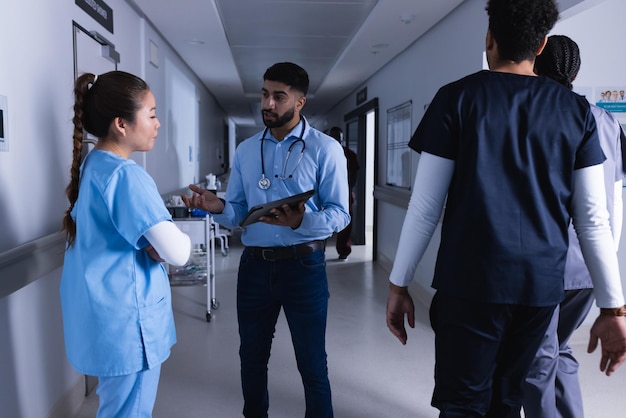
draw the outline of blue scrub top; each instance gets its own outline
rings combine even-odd
[[[81,168],[81,175],[79,197],[71,213],[76,223],[77,232],[74,245],[66,251],[61,282],[61,297],[67,355],[71,364],[81,373],[99,376],[116,376],[134,373],[162,363],[169,355],[171,347],[176,341],[170,290],[167,274],[162,264],[151,259],[143,248],[148,244],[143,235],[151,227],[163,221],[171,220],[152,178],[135,162],[105,151],[94,150],[87,157]]]

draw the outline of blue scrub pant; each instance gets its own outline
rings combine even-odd
[[[590,310],[594,300],[593,289],[579,289],[565,291],[565,298],[555,311],[549,327],[530,369],[526,380],[524,396],[524,409],[526,416],[536,418],[584,418],[584,413],[582,397],[578,375],[579,364],[573,355],[569,342],[572,335],[584,321]]]
[[[532,307],[519,305],[484,303],[452,296],[438,291],[433,298],[430,310],[431,325],[435,333],[435,387],[431,405],[440,410],[440,417],[451,418],[489,417],[494,418],[519,418],[523,399],[523,387],[526,374],[549,323],[555,307]]]
[[[248,418],[268,418],[269,399],[268,386],[268,363],[278,315],[282,307],[289,327],[298,368],[304,386],[306,409],[305,418],[332,418],[333,413],[325,347],[325,337],[329,294],[324,251],[320,250],[302,257],[277,261],[266,261],[251,254],[245,249],[240,262],[237,290],[237,306],[240,340],[241,377],[244,402],[243,415]]]
[[[156,397],[161,368],[161,364],[159,366],[128,375],[109,377],[98,377],[98,386],[96,391],[99,396],[99,406],[97,414],[97,418],[151,418]]]

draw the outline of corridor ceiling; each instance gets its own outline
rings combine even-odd
[[[260,92],[263,72],[275,62],[290,61],[298,64],[307,70],[310,78],[310,87],[304,114],[311,117],[325,113],[356,89],[372,75],[409,46],[465,0],[176,0],[126,0],[152,24],[197,75],[236,124],[246,126],[262,125],[260,114]]]

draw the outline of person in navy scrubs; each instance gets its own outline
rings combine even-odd
[[[436,291],[430,307],[431,324],[435,334],[435,386],[431,405],[439,409],[441,417],[520,417],[525,377],[556,307],[564,297],[563,277],[568,245],[568,226],[572,217],[578,233],[585,258],[592,274],[597,302],[603,313],[591,329],[590,350],[595,349],[599,338],[602,343],[601,369],[610,375],[626,358],[626,322],[613,314],[623,314],[624,300],[615,250],[606,209],[602,165],[605,158],[599,143],[596,123],[587,101],[550,79],[536,76],[533,63],[545,46],[547,35],[559,17],[554,0],[488,0],[486,8],[489,19],[486,42],[488,68],[441,87],[427,109],[408,146],[421,154],[409,205],[392,270],[387,306],[387,326],[404,345],[408,339],[404,321],[414,327],[414,303],[407,289],[443,212],[441,237],[432,286]]]

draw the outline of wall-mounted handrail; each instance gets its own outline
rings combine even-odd
[[[63,232],[57,232],[26,243],[10,250],[0,253],[0,299],[41,278],[62,266],[65,247],[65,237]]]

